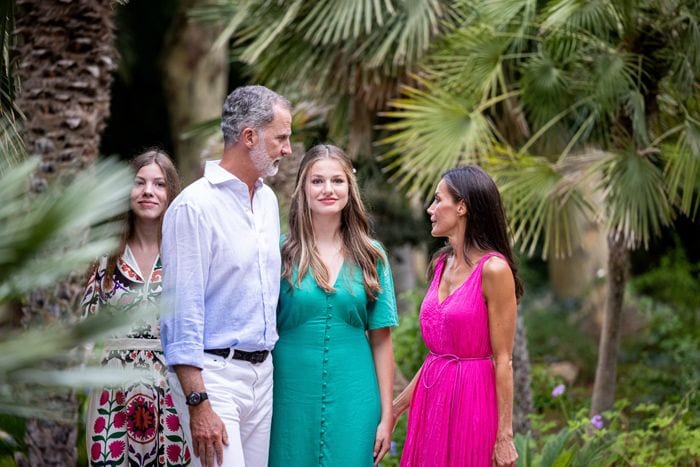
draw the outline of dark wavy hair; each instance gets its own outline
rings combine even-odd
[[[485,171],[475,164],[451,169],[445,172],[441,179],[445,181],[447,189],[455,202],[464,201],[466,208],[466,229],[464,241],[464,252],[465,258],[469,263],[468,252],[472,247],[484,251],[494,251],[503,255],[506,259],[513,274],[517,299],[521,297],[524,291],[523,284],[519,276],[508,233],[508,226],[505,213],[498,188],[495,183]],[[444,255],[453,253],[452,248],[449,244],[436,252],[432,259],[429,272],[432,277],[437,259]]]

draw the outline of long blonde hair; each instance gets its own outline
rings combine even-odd
[[[282,246],[282,275],[293,287],[298,286],[310,267],[314,278],[319,286],[326,292],[333,292],[334,288],[330,281],[329,273],[322,260],[316,247],[311,214],[305,188],[306,181],[311,167],[320,159],[331,159],[339,162],[348,181],[348,202],[341,214],[341,233],[344,255],[362,270],[364,288],[367,295],[371,300],[376,299],[376,294],[381,291],[377,269],[377,261],[387,261],[380,247],[371,238],[367,212],[362,202],[350,159],[340,148],[330,145],[317,145],[308,150],[301,161],[291,202],[289,217],[289,230],[288,235]],[[298,266],[296,285],[292,280],[294,266]]]

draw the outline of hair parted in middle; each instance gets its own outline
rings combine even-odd
[[[156,148],[150,148],[130,160],[129,165],[135,177],[141,168],[153,164],[158,165],[163,174],[167,194],[166,209],[181,190],[180,180],[176,169],[172,161],[169,157],[163,150]],[[131,240],[135,234],[135,222],[133,210],[129,207],[128,211],[120,216],[123,221],[123,226],[118,247],[108,258],[105,275],[106,287],[111,288],[113,284],[111,283],[116,267],[118,259],[124,251],[129,240]],[[165,208],[159,220],[161,224],[165,213]],[[159,234],[159,245],[160,243],[160,232]]]
[[[310,267],[315,280],[321,288],[327,292],[334,292],[328,272],[316,248],[313,227],[312,215],[306,193],[305,186],[310,170],[315,163],[322,159],[332,159],[340,163],[348,183],[348,201],[341,214],[341,231],[344,256],[361,269],[365,292],[371,300],[376,299],[376,294],[381,291],[377,269],[378,261],[386,261],[384,254],[376,242],[371,238],[368,214],[360,197],[360,193],[351,162],[345,153],[338,147],[324,144],[315,146],[308,150],[303,157],[299,167],[289,213],[289,231],[282,247],[282,276],[294,287],[300,283]],[[297,269],[296,284],[292,282],[296,265]]]

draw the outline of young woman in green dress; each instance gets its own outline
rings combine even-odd
[[[390,328],[398,324],[391,271],[384,250],[369,234],[368,216],[361,200],[351,163],[341,149],[329,145],[318,145],[308,151],[301,162],[289,215],[289,232],[282,244],[282,279],[277,320],[279,336],[273,355],[275,365],[270,467],[324,465],[336,467],[377,465],[390,447],[392,426],[393,354]]]

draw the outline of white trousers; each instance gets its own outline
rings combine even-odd
[[[214,411],[221,419],[227,431],[229,444],[224,446],[223,467],[266,467],[268,462],[272,407],[273,385],[273,362],[270,354],[263,363],[255,364],[245,361],[221,357],[205,353],[202,374],[208,397]],[[176,374],[169,371],[168,376],[175,405],[191,451],[192,466],[201,467],[200,459],[192,452],[192,437],[190,427],[189,411],[185,401],[185,396]]]

